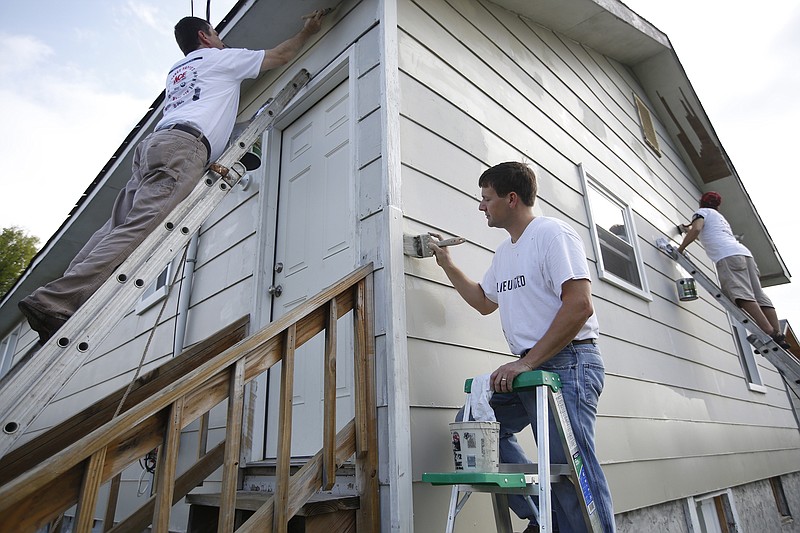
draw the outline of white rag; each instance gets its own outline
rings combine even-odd
[[[475,421],[496,421],[495,413],[489,402],[493,393],[490,387],[490,378],[491,374],[489,373],[474,377],[471,386],[471,391],[468,395],[464,417],[465,421],[470,419],[470,414]]]

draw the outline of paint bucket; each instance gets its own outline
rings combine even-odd
[[[262,154],[261,141],[257,140],[251,148],[241,157],[240,161],[248,172],[256,169],[260,167]],[[250,124],[252,120],[249,121],[241,122],[235,124],[228,142],[228,146],[231,146],[245,130]]]
[[[261,147],[261,141],[257,140],[253,145],[248,152],[244,154],[240,160],[245,167],[247,171],[251,171],[260,167],[261,163],[262,150]]]
[[[694,278],[683,278],[676,281],[676,285],[680,302],[681,301],[692,301],[697,299],[698,295]]]
[[[499,432],[500,426],[499,422],[477,421],[449,423],[452,441],[455,469],[457,471],[498,472],[499,456]]]

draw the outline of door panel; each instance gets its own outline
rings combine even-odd
[[[282,270],[275,273],[273,284],[282,288],[282,294],[272,300],[272,317],[273,321],[345,275],[355,268],[355,224],[348,85],[345,81],[284,130],[282,134],[280,179],[275,262],[284,264]],[[292,455],[307,456],[316,453],[322,445],[324,334],[320,334],[298,350],[296,355],[293,406]],[[353,332],[352,315],[348,315],[339,320],[337,350],[337,430],[353,417],[353,365],[352,360]],[[266,457],[275,457],[276,451],[280,380],[280,364],[270,371],[266,434]]]

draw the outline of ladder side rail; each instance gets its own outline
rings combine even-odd
[[[787,386],[800,398],[800,362],[773,341],[770,335],[763,331],[750,316],[724,295],[716,283],[692,262],[686,255],[678,254],[672,245],[665,242],[658,247],[680,265],[707,291],[714,297],[733,318],[751,333],[747,340],[784,376]]]
[[[675,253],[677,262],[710,294],[718,301],[735,320],[740,323],[748,330],[759,338],[762,342],[767,343],[771,341],[771,337],[758,326],[749,315],[723,294],[721,290],[712,279],[696,266],[689,258],[682,254]]]
[[[147,285],[145,281],[155,279],[167,260],[171,260],[188,241],[236,182],[244,175],[244,167],[238,161],[257,138],[274,121],[276,116],[310,78],[309,72],[301,70],[226,151],[214,167],[226,174],[221,180],[215,180],[215,172],[209,170],[191,193],[167,218],[123,263],[117,270],[98,290],[39,351],[19,372],[14,372],[11,379],[0,388],[0,413],[7,413],[2,421],[3,431],[0,435],[0,455],[5,454],[19,437],[74,374],[138,298]],[[227,170],[233,170],[238,176],[231,182]]]
[[[539,498],[538,513],[539,529],[540,533],[549,533],[553,531],[552,516],[552,493],[550,483],[550,471],[551,467],[550,446],[551,438],[549,426],[549,412],[548,395],[549,387],[541,385],[535,389],[537,408],[537,425],[538,475],[539,479],[538,488]]]
[[[570,471],[570,477],[574,485],[583,516],[588,530],[594,533],[603,533],[604,529],[601,523],[588,482],[588,477],[583,458],[576,441],[564,400],[562,391],[554,391],[548,388],[547,391],[557,428]],[[542,473],[540,469],[540,481],[542,478]]]
[[[495,519],[497,533],[513,533],[510,511],[508,504],[508,494],[497,492],[491,492],[491,498]]]

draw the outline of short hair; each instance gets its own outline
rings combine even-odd
[[[717,209],[721,205],[722,199],[721,195],[718,192],[710,191],[703,194],[700,200],[700,208],[708,208]]]
[[[517,162],[504,162],[491,167],[482,173],[478,181],[479,187],[492,187],[499,196],[504,197],[511,192],[515,192],[526,206],[533,207],[537,192],[537,183],[535,173],[528,165]]]
[[[197,17],[188,16],[183,18],[175,25],[174,32],[176,41],[182,52],[186,55],[200,47],[200,41],[198,36],[198,32],[211,33],[211,25],[206,21]]]

